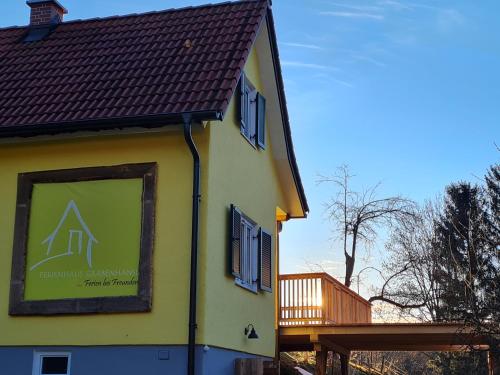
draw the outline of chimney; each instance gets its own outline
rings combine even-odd
[[[63,17],[68,11],[56,0],[28,0],[27,5],[31,8],[30,23],[30,27],[35,27],[53,26],[58,24],[63,21]]]

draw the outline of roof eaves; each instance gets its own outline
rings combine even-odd
[[[293,178],[299,194],[300,201],[304,215],[303,217],[306,217],[309,211],[309,207],[303,186],[298,167],[291,135],[291,129],[285,95],[283,79],[279,57],[276,33],[274,25],[274,20],[271,7],[268,7],[266,20],[268,28],[275,75],[277,83],[279,99],[283,121],[285,140],[287,148],[288,159],[292,170]]]
[[[59,123],[35,124],[0,127],[0,138],[20,137],[24,138],[45,135],[51,135],[89,131],[116,130],[137,127],[148,129],[157,128],[169,125],[175,125],[183,123],[183,116],[187,114],[191,114],[193,121],[197,122],[217,120],[222,120],[222,111],[213,110],[209,111],[201,111],[174,113],[133,117],[122,117],[97,119]]]

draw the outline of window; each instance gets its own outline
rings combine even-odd
[[[71,353],[49,352],[45,353],[35,352],[34,357],[33,371],[33,375],[70,375],[71,357]]]
[[[241,254],[240,258],[241,266],[241,272],[240,277],[235,281],[240,285],[253,291],[257,291],[257,273],[258,257],[257,250],[258,228],[255,223],[254,223],[245,217],[241,217]]]
[[[264,96],[258,92],[243,72],[240,79],[240,93],[241,97],[240,106],[240,127],[242,135],[254,146],[263,149],[265,148],[265,118],[266,102]]]
[[[270,292],[272,291],[272,237],[270,233],[261,228],[253,221],[244,214],[236,207],[232,204],[231,209],[230,231],[231,235],[230,244],[230,272],[235,278],[235,283],[240,286],[256,293],[259,289]]]

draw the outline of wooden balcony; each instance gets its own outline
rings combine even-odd
[[[332,325],[366,323],[371,323],[371,304],[360,296],[326,273],[309,273],[305,274],[294,274],[280,275],[279,283],[280,289],[280,317],[279,322],[280,326]]]

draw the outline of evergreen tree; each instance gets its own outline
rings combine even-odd
[[[488,318],[486,322],[476,322],[479,332],[485,334],[490,338],[490,349],[494,358],[495,367],[494,374],[500,374],[500,164],[496,164],[491,167],[485,178],[486,182],[486,197],[490,224],[488,228],[490,267],[489,279],[486,279],[485,308],[488,312]]]
[[[466,182],[460,182],[447,187],[446,191],[444,211],[435,225],[435,238],[433,246],[441,261],[435,276],[442,292],[441,296],[442,302],[440,310],[435,313],[438,320],[451,321],[469,321],[474,316],[485,313],[478,308],[485,290],[488,286],[483,283],[491,272],[489,257],[488,237],[489,217],[485,208],[483,196],[479,187]]]
[[[435,238],[433,246],[440,260],[435,277],[439,285],[441,303],[436,315],[439,321],[459,321],[474,329],[476,333],[487,337],[493,355],[499,362],[500,306],[500,274],[499,270],[500,258],[500,169],[498,165],[491,167],[486,177],[486,187],[482,187],[463,182],[450,185],[446,190],[444,211],[435,224]],[[442,373],[457,374],[471,373],[470,366],[475,366],[473,373],[482,373],[486,371],[485,361],[467,361],[468,369],[464,368],[465,362],[460,360],[461,355],[440,355],[441,364],[447,363],[448,370]]]

